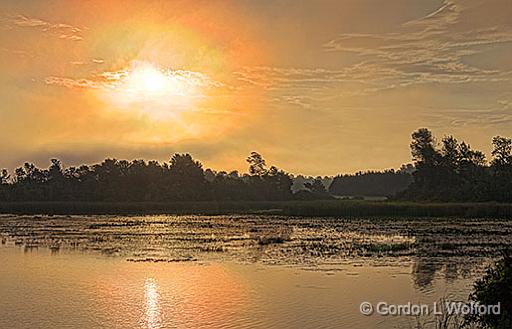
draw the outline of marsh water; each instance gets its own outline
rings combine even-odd
[[[503,248],[512,245],[512,223],[506,220],[410,219],[383,218],[377,219],[310,218],[270,216],[25,216],[1,215],[0,220],[0,328],[415,328],[418,320],[427,328],[434,326],[432,317],[362,315],[359,308],[362,302],[398,304],[414,303],[431,304],[442,299],[465,302],[475,281]]]

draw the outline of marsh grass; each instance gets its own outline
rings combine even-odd
[[[366,250],[370,253],[375,253],[379,254],[384,253],[394,253],[408,250],[414,247],[414,244],[408,243],[409,242],[405,242],[401,243],[371,243],[365,246]]]
[[[257,234],[253,233],[252,238],[257,241],[258,244],[263,246],[265,245],[276,244],[280,244],[291,240],[291,231],[285,231],[279,230],[275,232],[266,232],[261,234]]]
[[[387,201],[368,201],[346,200],[330,200],[328,201],[317,201],[288,204],[284,206],[283,212],[288,215],[315,216],[334,216],[357,217],[389,216],[392,217],[451,217],[474,218],[512,218],[512,204],[488,203],[425,203],[409,202]]]
[[[174,202],[170,203],[154,202],[0,202],[0,213],[23,214],[85,215],[106,214],[131,214],[135,215],[146,214],[198,214],[211,215],[234,214],[269,214],[295,216],[330,217],[334,216],[351,217],[447,217],[470,218],[512,218],[512,204],[506,203],[424,203],[389,201],[330,200],[317,200],[313,201],[279,201],[245,202],[241,201],[233,202]]]

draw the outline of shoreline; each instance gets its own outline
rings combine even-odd
[[[313,201],[226,201],[218,202],[212,201],[190,202],[77,202],[73,201],[51,202],[0,202],[0,214],[9,214],[32,215],[40,214],[57,215],[154,215],[158,214],[179,215],[229,215],[240,214],[321,217],[439,217],[512,219],[512,204],[491,202],[481,203],[431,203],[387,201],[331,200],[317,200]]]

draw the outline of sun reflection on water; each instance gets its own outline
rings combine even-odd
[[[151,329],[155,329],[162,328],[162,320],[161,309],[160,305],[159,298],[158,286],[154,279],[148,278],[145,282],[144,288],[145,294],[145,307],[144,320],[145,328]]]

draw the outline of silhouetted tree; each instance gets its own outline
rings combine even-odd
[[[512,201],[512,139],[499,136],[495,136],[492,141],[493,145],[491,165],[493,180],[490,191],[493,195],[493,199],[499,201]]]
[[[6,169],[2,169],[0,172],[0,200],[6,200],[8,195],[9,183],[10,176],[7,170]]]
[[[258,153],[253,151],[250,155],[246,160],[249,164],[249,174],[252,175],[261,176],[266,174],[267,172],[266,167],[266,163],[262,156]]]
[[[431,132],[426,128],[421,128],[412,134],[412,141],[410,145],[412,154],[413,160],[416,164],[435,165],[438,160],[439,156],[435,145],[435,141]]]
[[[398,197],[405,199],[440,201],[512,201],[511,193],[512,189],[512,144],[511,140],[503,137],[494,137],[491,165],[487,165],[484,153],[473,149],[464,142],[459,142],[452,136],[443,137],[439,150],[431,133],[428,129],[422,128],[412,134],[411,152],[416,170],[413,174],[413,183]]]
[[[254,200],[286,200],[292,198],[291,185],[292,187],[292,180],[288,174],[274,166],[267,170],[266,167],[266,162],[260,154],[256,152],[251,152],[250,156],[245,160],[249,163],[249,176],[242,177],[248,186],[250,198]]]
[[[321,177],[318,177],[313,180],[304,183],[305,190],[298,191],[294,195],[296,199],[310,200],[317,199],[331,199],[332,197],[326,189]]]
[[[169,169],[169,186],[172,199],[179,200],[201,200],[205,198],[205,190],[206,182],[201,163],[192,159],[191,154],[175,154],[171,159]]]
[[[10,176],[7,170],[6,169],[2,169],[0,172],[0,185],[4,185],[8,184]]]
[[[239,177],[237,172],[228,173],[221,171],[222,172],[216,173],[215,177],[211,184],[212,194],[212,198],[215,200],[227,200],[231,201],[240,200],[253,200],[249,191],[249,185],[244,180]]]
[[[491,164],[494,167],[499,170],[508,169],[512,166],[512,141],[511,139],[499,136],[495,136],[492,141],[494,148],[491,153],[493,157]]]
[[[328,192],[327,191],[320,178],[316,178],[312,183],[308,182],[305,183],[305,186],[310,192],[318,194],[325,194]]]
[[[267,198],[270,200],[287,200],[292,198],[291,188],[292,184],[292,180],[288,174],[274,166],[271,166],[267,173],[263,176],[263,180],[267,183],[268,194]]]
[[[257,152],[252,152],[247,159],[249,173],[241,175],[237,172],[219,172],[209,169],[204,170],[201,163],[194,160],[190,154],[174,154],[168,164],[155,161],[106,159],[98,164],[64,168],[59,159],[51,159],[48,169],[41,169],[28,162],[15,170],[12,178],[6,170],[0,171],[0,199],[16,201],[189,201],[212,200],[264,200],[321,199],[330,197],[325,188],[332,178],[297,176],[294,181],[290,175],[274,166],[268,168],[265,159]],[[459,142],[452,136],[445,136],[438,145],[429,129],[422,128],[412,134],[411,151],[415,165],[404,165],[398,170],[360,172],[353,175],[340,175],[334,178],[328,189],[331,194],[342,195],[395,196],[400,199],[440,201],[493,201],[512,202],[512,140],[498,136],[493,139],[492,159],[489,166],[482,152],[474,150],[464,142]]]
[[[0,188],[0,196],[1,200],[44,201],[188,201],[213,200],[285,200],[291,198],[291,180],[288,174],[274,166],[267,170],[264,159],[254,151],[251,155],[250,163],[253,174],[241,176],[235,171],[229,173],[223,172],[218,173],[210,169],[203,170],[201,163],[194,160],[190,154],[174,154],[169,163],[161,164],[155,161],[134,160],[130,162],[125,160],[107,159],[96,165],[64,168],[59,160],[53,158],[48,169],[39,169],[34,164],[26,163],[21,167],[16,169],[14,178],[9,182],[7,170],[2,172]]]

